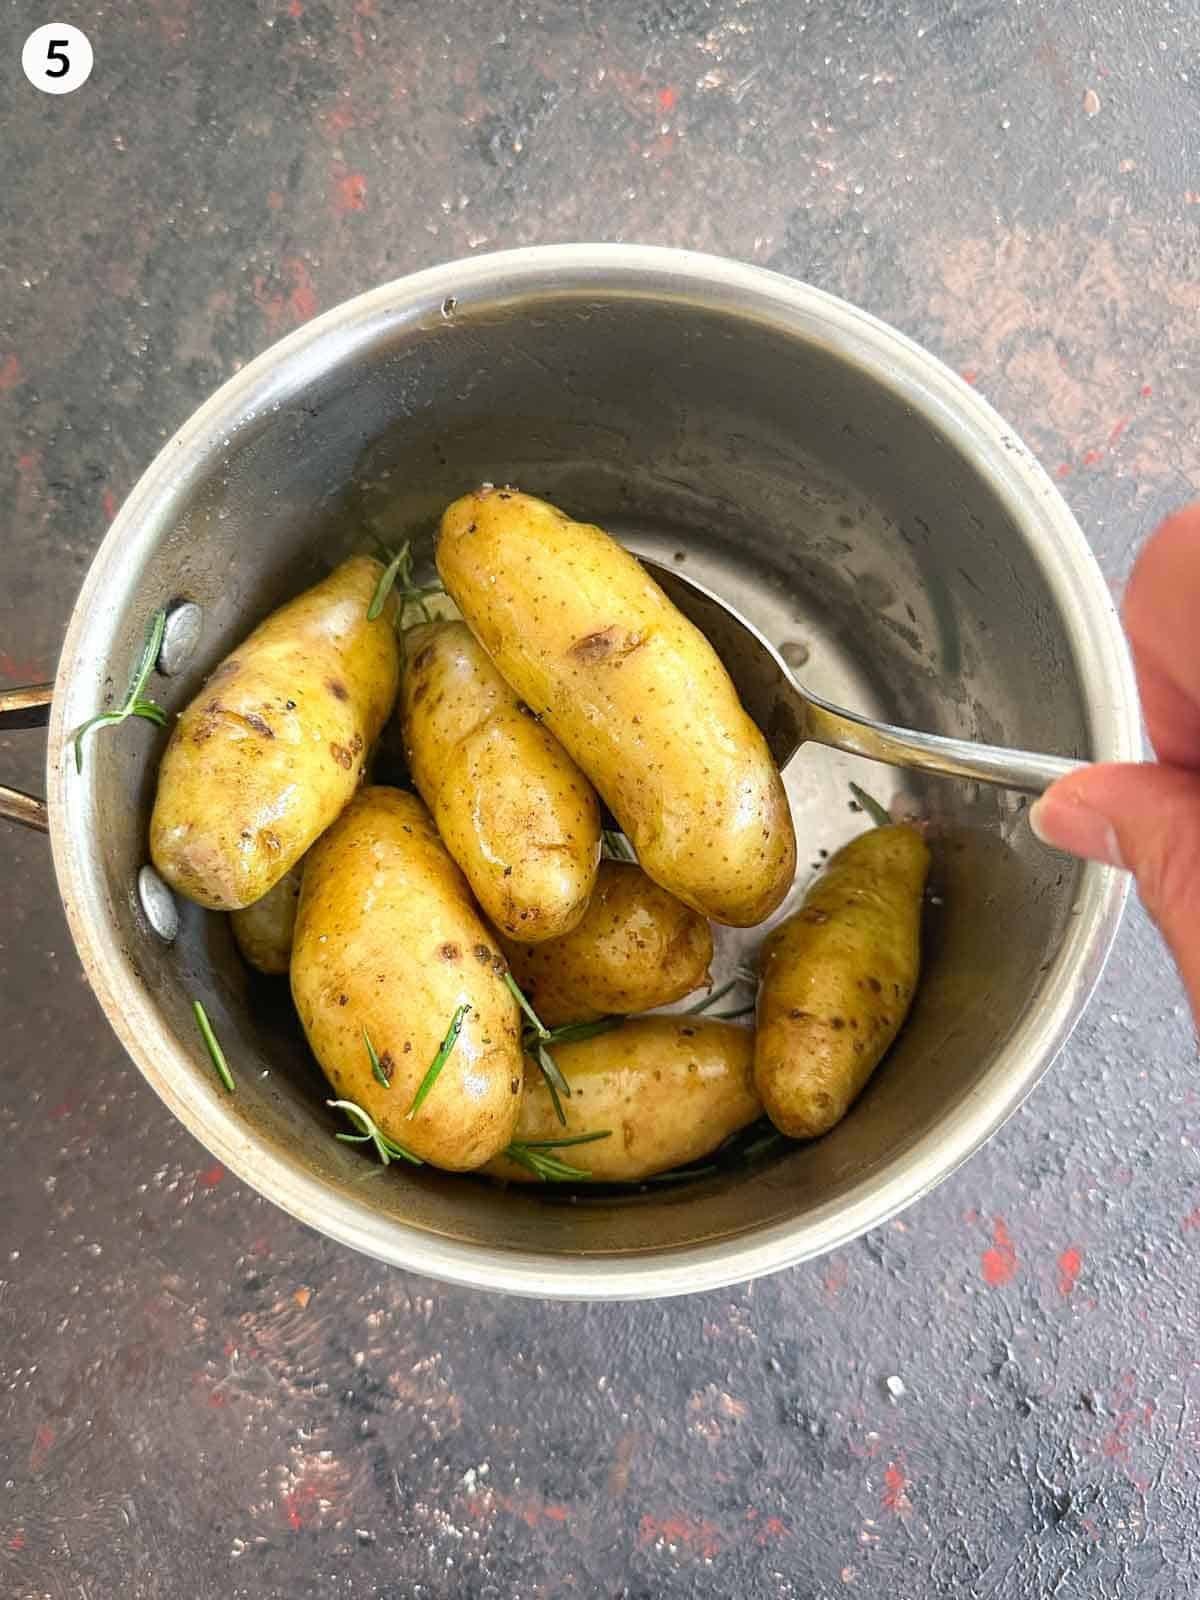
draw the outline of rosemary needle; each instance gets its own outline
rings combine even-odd
[[[876,826],[888,826],[892,824],[892,817],[885,807],[854,782],[850,782],[849,787],[854,798],[865,812],[869,815]]]
[[[543,1024],[510,972],[506,971],[504,975],[504,981],[534,1030],[539,1039],[544,1040],[550,1037],[551,1031]]]
[[[555,1059],[540,1039],[534,1039],[525,1046],[530,1051],[544,1078],[558,1120],[561,1125],[566,1126],[566,1116],[559,1096],[571,1097],[571,1089]]]
[[[464,1020],[471,1007],[464,1002],[458,1008],[441,1043],[414,1096],[405,1118],[411,1121],[432,1089],[460,1034]]]
[[[619,1027],[627,1018],[622,1014],[611,1014],[592,1020],[562,1024],[551,1028],[544,1043],[549,1044],[576,1042],[590,1038]]]
[[[735,988],[743,980],[736,976],[723,985],[684,1010],[681,1015],[696,1015],[705,1011]]]
[[[401,570],[406,569],[410,553],[409,542],[405,541],[386,567],[379,580],[367,610],[367,620],[374,621],[381,615],[388,596]]]
[[[622,831],[616,830],[604,829],[601,836],[603,853],[610,859],[637,864],[637,856],[628,838]]]
[[[364,1042],[366,1047],[374,1076],[378,1082],[386,1088],[390,1086],[390,1080],[383,1069],[380,1059],[375,1049],[365,1026],[362,1030]]]
[[[198,999],[193,1004],[194,1017],[216,1072],[227,1092],[233,1094],[236,1086],[222,1049],[216,1038],[203,1005]]]

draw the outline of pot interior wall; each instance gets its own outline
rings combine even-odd
[[[595,299],[566,292],[523,305],[469,303],[398,317],[367,353],[350,349],[303,398],[281,390],[220,440],[210,476],[180,491],[172,531],[128,584],[110,661],[97,666],[121,688],[152,607],[184,594],[204,605],[204,639],[189,672],[153,691],[175,711],[259,616],[353,550],[412,534],[427,558],[431,528],[445,502],[482,480],[514,483],[616,530],[634,546],[687,559],[685,569],[729,593],[777,639],[810,650],[802,675],[816,688],[910,725],[1070,755],[1087,755],[1090,737],[1076,675],[1047,586],[982,472],[904,401],[799,325],[794,337],[679,300]],[[934,821],[936,865],[924,980],[907,1030],[865,1097],[833,1135],[756,1168],[679,1188],[580,1200],[377,1166],[334,1139],[324,1082],[307,1052],[282,986],[252,977],[238,961],[225,921],[187,906],[177,944],[165,948],[145,926],[134,895],[160,742],[148,726],[130,725],[89,744],[100,829],[94,845],[121,939],[170,1029],[194,1048],[194,1072],[212,1073],[191,1023],[191,999],[202,996],[238,1078],[236,1109],[250,1130],[335,1188],[408,1224],[492,1246],[566,1253],[658,1251],[790,1219],[843,1197],[955,1111],[992,1067],[998,1049],[1038,997],[1077,893],[1076,869],[1036,846],[1016,797],[959,784],[914,785],[899,775],[806,748],[788,776],[800,827],[802,871],[860,826],[843,782],[852,765],[883,798],[908,793]]]

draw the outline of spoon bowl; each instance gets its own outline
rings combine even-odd
[[[734,607],[673,567],[644,556],[639,559],[678,609],[707,637],[733,680],[746,711],[762,731],[781,772],[803,743],[811,742],[887,764],[944,777],[973,780],[1038,795],[1053,782],[1086,764],[1075,760],[904,729],[838,707],[803,689],[776,648]]]

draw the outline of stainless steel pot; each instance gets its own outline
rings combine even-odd
[[[538,1295],[589,1298],[652,1296],[713,1288],[816,1256],[884,1221],[950,1173],[1013,1112],[1064,1042],[1098,976],[1124,903],[1121,877],[1049,854],[1034,842],[1017,797],[941,782],[919,796],[935,823],[937,860],[924,981],[908,1028],[877,1080],[840,1128],[765,1165],[623,1198],[574,1199],[422,1172],[383,1171],[334,1139],[321,1082],[284,1001],[266,994],[237,961],[224,921],[184,905],[178,939],[168,946],[150,928],[136,890],[160,735],[136,720],[91,739],[82,776],[68,758],[68,732],[121,693],[153,608],[184,596],[203,607],[202,641],[181,675],[154,681],[154,695],[175,711],[252,622],[367,537],[428,530],[443,503],[482,479],[514,482],[606,524],[635,547],[674,560],[734,602],[791,655],[817,693],[916,727],[1100,760],[1136,758],[1139,726],[1128,660],[1106,587],[1064,502],[1017,438],[977,395],[903,336],[830,296],[764,271],[690,253],[620,246],[561,246],[480,257],[417,274],[346,303],[278,344],[222,388],[163,449],[123,507],[97,555],[71,618],[56,682],[48,745],[48,819],[60,889],[82,961],[113,1027],[159,1096],[219,1160],[296,1217],[377,1259],[462,1283]],[[856,829],[844,782],[850,772],[891,797],[897,777],[813,747],[794,764],[791,792],[806,864]],[[237,1095],[223,1094],[192,1022],[191,1001],[202,998],[237,1076]]]

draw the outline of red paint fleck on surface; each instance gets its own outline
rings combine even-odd
[[[992,1246],[981,1256],[981,1268],[984,1281],[992,1288],[1003,1287],[1013,1280],[1018,1270],[1018,1256],[1004,1220],[997,1217],[994,1221]]]
[[[199,1184],[211,1189],[221,1182],[225,1174],[225,1168],[220,1164],[214,1164],[199,1175]]]
[[[300,0],[289,0],[287,8],[287,13],[291,18],[296,19],[300,18],[304,12],[304,7]]]
[[[1082,463],[1085,467],[1097,464],[1102,458],[1104,453],[1103,450],[1090,449],[1083,454]]]
[[[18,1529],[13,1534],[7,1541],[7,1546],[10,1550],[19,1551],[24,1548],[25,1540],[24,1530]]]
[[[1070,1246],[1060,1254],[1057,1261],[1058,1273],[1058,1289],[1062,1295],[1069,1296],[1075,1287],[1082,1264],[1082,1251],[1076,1246]]]
[[[837,1296],[847,1284],[849,1275],[847,1263],[841,1257],[835,1256],[830,1260],[828,1268],[823,1277],[824,1288],[830,1296]]]
[[[1153,392],[1151,384],[1144,384],[1141,389],[1140,393],[1142,398],[1147,399],[1151,397]]]
[[[224,1393],[217,1389],[213,1389],[208,1396],[208,1405],[215,1409],[225,1406],[225,1397]]]
[[[290,1528],[297,1531],[305,1526],[305,1520],[301,1510],[305,1507],[315,1505],[321,1500],[323,1491],[315,1482],[304,1481],[282,1496],[281,1504]]]
[[[282,192],[275,189],[268,191],[267,200],[267,204],[269,209],[276,212],[281,211],[285,203],[285,198]]]
[[[904,1516],[911,1510],[911,1502],[907,1493],[910,1483],[903,1470],[902,1464],[890,1462],[884,1474],[884,1486],[880,1501],[884,1509],[897,1515]]]
[[[364,33],[356,20],[352,25],[350,34],[352,47],[356,57],[362,59],[366,52],[366,41]],[[375,14],[373,0],[358,0],[353,9],[355,17],[371,17]]]
[[[975,386],[977,382],[978,373],[973,369],[966,369],[961,372],[961,377],[968,385]]]
[[[1061,463],[1056,470],[1056,477],[1063,479],[1070,475],[1073,471],[1073,466],[1069,463]]]
[[[115,516],[117,508],[116,498],[111,489],[106,489],[103,494],[102,499],[102,506],[106,519],[111,522]]]
[[[722,1546],[720,1530],[712,1523],[702,1519],[692,1519],[681,1513],[660,1517],[650,1514],[642,1515],[639,1526],[638,1544],[644,1548],[661,1541],[687,1550],[709,1560],[715,1558]]]
[[[1196,1231],[1200,1231],[1200,1206],[1198,1206],[1182,1219],[1180,1226],[1182,1232]]]
[[[24,380],[24,375],[18,357],[10,353],[0,363],[0,392],[6,392],[12,390]]]
[[[50,1424],[39,1424],[35,1431],[29,1454],[29,1472],[38,1474],[44,1466],[56,1439],[56,1430]]]
[[[469,1497],[465,1502],[467,1510],[472,1517],[485,1518],[497,1507],[519,1518],[531,1529],[536,1528],[543,1519],[560,1524],[568,1523],[571,1514],[570,1507],[563,1503],[543,1501],[540,1497],[507,1494],[489,1487],[482,1493]]]
[[[308,320],[317,313],[318,304],[306,263],[300,257],[289,257],[282,260],[277,276],[255,275],[253,287],[255,300],[261,310],[269,332],[278,333]]]
[[[1155,1407],[1152,1403],[1134,1404],[1118,1405],[1113,1426],[1101,1441],[1101,1452],[1106,1458],[1128,1462],[1132,1443],[1130,1435],[1135,1428],[1150,1428],[1155,1414]],[[1131,1396],[1133,1388],[1133,1375],[1127,1374],[1118,1390],[1118,1395]]]
[[[188,35],[191,0],[157,0],[157,4],[153,7],[163,36],[168,44],[177,47],[184,43]]]
[[[677,104],[677,93],[673,87],[667,86],[658,91],[657,99],[660,109],[664,112],[671,112]]]
[[[334,201],[336,209],[342,214],[366,210],[366,201],[367,185],[365,176],[358,173],[348,173],[334,178]]]
[[[335,133],[341,133],[355,126],[357,119],[353,108],[348,101],[343,100],[330,111],[325,119],[325,125],[328,131]]]
[[[1110,446],[1115,445],[1129,424],[1130,419],[1127,415],[1117,419],[1110,432],[1108,442]]]

